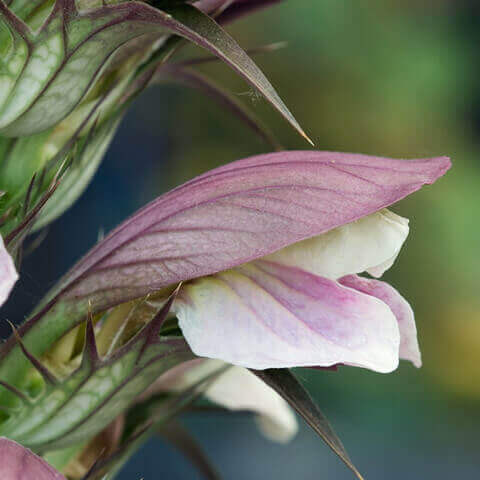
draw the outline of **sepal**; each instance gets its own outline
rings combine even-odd
[[[32,452],[12,440],[5,438],[0,438],[0,460],[1,476],[2,480],[66,480],[65,477],[58,472],[41,458],[37,456]]]
[[[26,348],[17,330],[14,325],[10,323],[14,336],[23,354],[34,368],[40,375],[47,386],[52,386],[54,387],[58,385],[58,380],[42,362]]]
[[[174,294],[148,324],[144,327],[128,342],[110,355],[103,357],[99,356],[94,330],[93,319],[89,317],[85,329],[84,347],[78,367],[62,378],[56,377],[25,348],[21,339],[17,339],[23,352],[44,380],[43,390],[35,397],[15,387],[8,387],[9,391],[20,390],[21,397],[26,397],[27,401],[9,409],[9,418],[0,425],[0,434],[19,442],[28,447],[40,452],[64,448],[89,440],[104,428],[130,405],[158,376],[181,362],[192,359],[193,355],[183,339],[175,336],[160,336],[159,332],[173,302]]]
[[[176,394],[167,395],[163,394],[153,396],[134,405],[126,412],[123,419],[124,427],[122,434],[122,440],[115,450],[111,454],[99,457],[82,480],[112,480],[118,472],[128,460],[143,444],[147,440],[157,432],[162,432],[166,429],[171,428],[171,422],[181,414],[192,409],[195,403],[210,385],[217,380],[220,375],[225,372],[228,366],[224,366],[213,370],[198,378],[196,382]]]
[[[0,60],[0,66],[5,73],[0,78],[2,82],[2,94],[0,98],[0,132],[7,136],[25,136],[46,130],[65,118],[79,103],[95,83],[112,56],[121,46],[148,33],[157,36],[178,35],[210,51],[230,66],[265,97],[291,124],[302,136],[306,135],[265,76],[251,59],[225,31],[212,19],[190,4],[175,4],[163,11],[135,1],[78,11],[74,0],[56,0],[52,11],[39,30],[34,31],[20,18],[14,14],[4,2],[0,0],[0,21],[13,39]]]
[[[291,371],[287,369],[271,369],[269,370],[252,370],[255,374],[290,404],[290,405],[322,439],[356,476],[359,480],[363,480],[362,476],[353,464],[348,455],[342,443],[319,408],[305,389]]]

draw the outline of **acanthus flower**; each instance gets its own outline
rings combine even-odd
[[[299,242],[258,260],[185,284],[174,307],[184,335],[195,353],[203,357],[218,358],[227,362],[255,369],[313,366],[327,367],[338,364],[364,367],[381,372],[390,372],[398,366],[399,355],[420,367],[421,362],[413,313],[407,302],[389,284],[355,276],[365,271],[380,276],[393,262],[408,234],[407,221],[387,210],[383,210],[315,237]]]
[[[362,279],[352,276],[365,271],[379,275],[392,264],[408,232],[406,222],[385,208],[442,176],[451,164],[446,157],[407,161],[360,155],[310,151],[298,152],[293,151],[263,155],[238,161],[207,173],[158,198],[120,226],[83,258],[60,283],[42,310],[20,327],[25,343],[35,351],[34,332],[55,318],[53,334],[57,339],[83,320],[88,309],[93,313],[163,289],[171,290],[180,282],[184,282],[173,308],[186,338],[197,355],[211,357],[255,369],[291,366],[328,366],[342,362],[388,373],[396,367],[399,355],[420,365],[412,314],[407,304],[391,287],[376,280]],[[16,350],[14,341],[4,345],[3,357]]]
[[[65,295],[70,298],[99,298],[95,291],[102,292],[104,301],[112,293],[127,288],[134,295],[180,282],[185,282],[173,307],[185,337],[196,354],[255,369],[344,364],[360,366],[388,373],[397,367],[399,355],[419,366],[420,360],[413,315],[406,301],[387,284],[353,276],[366,271],[378,276],[391,266],[408,233],[407,221],[384,208],[442,175],[449,166],[448,159],[404,161],[357,155],[322,152],[285,152],[246,159],[210,172],[161,197],[119,228],[78,265]]]

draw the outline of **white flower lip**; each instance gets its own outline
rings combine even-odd
[[[331,279],[336,280],[346,275],[368,272],[380,273],[379,277],[393,264],[401,248],[409,233],[408,220],[386,209],[380,211],[353,222],[334,229],[324,234],[294,244],[263,258],[284,265],[301,268],[305,271]]]
[[[182,330],[193,351],[201,357],[217,358],[235,365],[256,369],[316,366],[326,367],[337,364],[359,366],[383,373],[391,372],[397,368],[400,357],[408,359],[419,367],[420,361],[413,313],[404,299],[392,288],[382,282],[378,285],[360,284],[352,279],[357,273],[370,272],[380,274],[394,262],[408,234],[408,221],[387,210],[382,210],[361,219],[310,239],[299,242],[267,256],[236,268],[194,281],[185,285],[174,307]]]
[[[283,443],[290,441],[296,434],[298,430],[297,418],[287,402],[249,370],[236,366],[231,366],[226,370],[204,391],[205,397],[214,403],[232,411],[249,411],[255,413],[257,425],[263,434],[272,441]],[[149,390],[142,395],[141,399],[147,398],[155,393],[168,391],[180,392],[193,386],[203,379],[225,367],[225,363],[219,360],[203,359],[197,359],[180,365],[168,371],[155,382]]]
[[[0,235],[0,307],[7,300],[13,287],[18,279],[18,275],[12,258],[6,249],[3,240]]]

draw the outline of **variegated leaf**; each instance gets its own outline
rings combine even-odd
[[[77,10],[75,0],[56,0],[53,10],[39,30],[35,32],[9,9],[4,0],[0,0],[0,24],[9,31],[9,40],[2,50],[0,60],[0,132],[9,136],[29,135],[49,128],[70,113],[85,95],[111,56],[119,47],[132,40],[148,33],[158,35],[174,34],[185,38],[212,52],[228,64],[249,82],[305,137],[303,131],[262,72],[230,36],[212,19],[193,6],[186,4],[175,5],[162,11],[138,2],[130,2],[82,11]]]
[[[159,337],[159,331],[171,306],[173,296],[151,322],[147,325],[129,342],[113,353],[102,358],[98,354],[93,325],[90,320],[87,324],[84,349],[80,366],[64,378],[57,378],[21,345],[24,354],[43,377],[45,385],[41,394],[31,398],[27,393],[17,392],[22,402],[21,407],[13,409],[9,412],[9,418],[0,425],[0,434],[19,442],[37,451],[61,449],[90,439],[108,425],[113,419],[127,408],[157,377],[177,364],[192,359],[193,355],[183,339],[174,337]],[[15,388],[3,383],[3,387],[15,393]]]

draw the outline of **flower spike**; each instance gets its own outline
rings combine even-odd
[[[12,329],[13,335],[17,343],[20,347],[24,355],[32,365],[40,374],[44,380],[46,384],[50,386],[54,386],[58,384],[58,380],[35,356],[31,354],[25,346],[21,337],[13,323],[8,321]]]
[[[167,317],[171,310],[173,304],[179,293],[182,283],[180,283],[170,295],[166,302],[148,325],[146,325],[139,335],[145,338],[144,343],[137,357],[136,364],[140,363],[145,352],[151,345],[157,344],[160,340],[159,336],[162,327]]]
[[[164,323],[169,313],[174,302],[175,301],[182,286],[182,282],[180,282],[175,289],[170,295],[167,300],[165,304],[154,318],[147,327],[150,331],[149,332],[149,338],[154,341],[158,340],[157,338]]]
[[[85,335],[85,342],[82,357],[82,368],[88,367],[93,370],[97,367],[100,362],[100,359],[97,346],[92,314],[90,311],[87,317]]]
[[[19,17],[14,14],[6,4],[4,0],[0,0],[0,21],[4,21],[14,35],[17,35],[25,41],[28,46],[32,40],[32,33],[30,29]]]
[[[30,405],[31,401],[29,397],[17,388],[7,383],[0,380],[0,386],[1,386],[11,392],[25,404]]]

